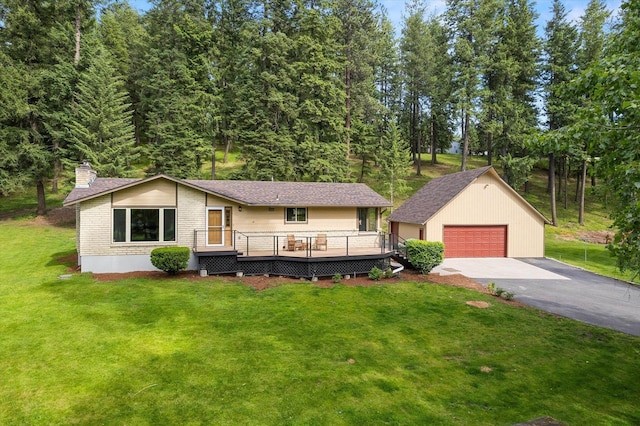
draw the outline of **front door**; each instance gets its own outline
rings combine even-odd
[[[224,212],[223,208],[207,208],[207,246],[220,246],[224,245],[224,219]]]

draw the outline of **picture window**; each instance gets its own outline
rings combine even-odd
[[[113,242],[173,242],[176,238],[176,208],[115,208],[113,211]]]

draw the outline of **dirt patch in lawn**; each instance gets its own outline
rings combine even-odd
[[[33,225],[42,226],[75,227],[76,215],[75,206],[70,207],[60,207],[49,209],[45,215],[32,217],[28,222]],[[35,215],[35,209],[21,209],[0,213],[0,221],[9,220],[20,217]]]
[[[578,233],[578,239],[585,241],[589,243],[600,244],[607,244],[614,240],[613,239],[614,233],[610,231],[586,231]]]
[[[63,226],[68,227],[75,226],[76,215],[75,206],[71,207],[62,207],[50,209],[44,216],[38,216],[33,219],[34,223],[39,225]]]
[[[555,237],[555,238],[566,241],[581,241],[594,244],[599,244],[604,245],[609,243],[613,241],[614,236],[614,232],[610,231],[584,231],[574,234],[567,231],[560,231]]]
[[[488,302],[482,301],[467,301],[466,304],[470,306],[476,307],[481,309],[485,309],[490,307],[490,305]]]

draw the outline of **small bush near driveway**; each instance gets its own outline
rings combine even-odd
[[[409,261],[413,266],[423,274],[428,274],[432,269],[441,264],[444,258],[444,244],[441,242],[434,242],[411,239],[406,241],[406,248]]]

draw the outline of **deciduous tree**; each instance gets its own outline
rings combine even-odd
[[[621,19],[607,45],[604,56],[584,71],[572,85],[574,95],[580,95],[589,100],[579,108],[578,121],[571,130],[578,138],[585,134],[594,134],[587,139],[590,144],[589,149],[598,152],[600,156],[598,169],[611,196],[608,205],[616,232],[614,240],[608,247],[616,257],[618,266],[622,271],[630,270],[640,274],[640,149],[640,87],[640,52],[637,47],[637,41],[640,37],[640,3],[628,0],[621,5]]]

